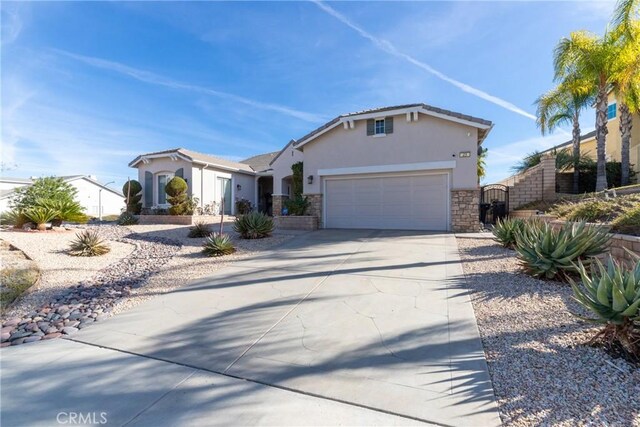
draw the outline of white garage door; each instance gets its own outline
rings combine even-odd
[[[358,176],[335,179],[331,178],[326,180],[325,204],[326,214],[326,228],[360,228],[383,229],[430,230],[446,231],[448,222],[448,174],[432,174],[430,175],[411,175],[380,177],[370,177]]]

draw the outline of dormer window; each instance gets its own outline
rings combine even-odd
[[[385,120],[383,119],[376,119],[375,122],[375,135],[384,135],[385,133]]]

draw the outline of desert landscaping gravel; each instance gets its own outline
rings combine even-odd
[[[55,338],[72,334],[96,321],[124,310],[153,296],[185,285],[203,277],[237,259],[271,247],[288,239],[292,235],[280,234],[264,239],[254,240],[243,240],[230,230],[231,226],[227,224],[226,229],[233,237],[238,252],[230,256],[211,258],[201,254],[203,238],[187,239],[188,227],[171,225],[146,225],[123,227],[113,225],[93,226],[113,249],[108,255],[97,257],[71,257],[66,251],[69,241],[75,236],[74,232],[27,233],[7,231],[0,234],[0,238],[9,241],[35,260],[43,272],[41,280],[36,289],[19,300],[2,318],[1,347]]]
[[[623,360],[611,357],[601,349],[587,346],[586,342],[597,332],[598,328],[573,316],[569,311],[584,313],[571,298],[572,292],[569,285],[537,280],[521,273],[514,252],[494,243],[489,233],[456,235],[465,273],[503,423],[508,426],[640,426],[640,369]]]

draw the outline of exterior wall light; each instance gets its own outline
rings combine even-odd
[[[313,175],[309,175],[307,178],[308,182],[308,184],[312,184],[313,183],[313,179],[314,179]]]
[[[241,191],[242,187],[240,184],[239,185],[238,183],[236,187],[237,191]]]

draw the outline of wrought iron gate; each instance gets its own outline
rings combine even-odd
[[[509,187],[501,184],[492,184],[481,187],[480,198],[480,221],[485,224],[495,224],[496,220],[507,216],[509,209]]]

